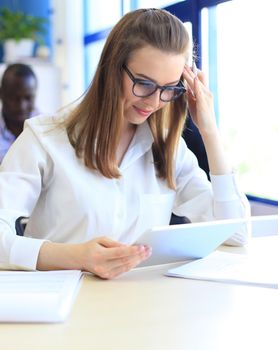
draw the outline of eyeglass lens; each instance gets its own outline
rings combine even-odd
[[[158,88],[158,86],[154,83],[150,81],[137,81],[136,83],[135,81],[133,88],[133,92],[136,96],[141,97],[147,97],[152,95]],[[160,94],[160,99],[167,102],[177,98],[182,94],[183,94],[185,90],[183,87],[179,86],[167,86],[169,87],[162,88]]]

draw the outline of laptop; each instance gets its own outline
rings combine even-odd
[[[146,260],[141,263],[138,267],[168,263],[202,258],[213,252],[216,248],[227,240],[235,233],[243,230],[249,220],[250,219],[230,219],[205,222],[166,226],[157,226],[147,231],[141,236],[137,240],[136,244],[144,244],[152,247],[152,255]]]

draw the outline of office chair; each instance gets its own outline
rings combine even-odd
[[[28,217],[25,217],[21,216],[20,218],[19,216],[15,222],[15,224],[16,234],[20,236],[24,236],[24,232],[28,221]]]
[[[169,225],[173,225],[184,224],[192,223],[191,222],[186,216],[178,216],[173,213],[172,212],[171,217]]]
[[[193,122],[190,116],[187,118],[182,136],[186,143],[188,148],[194,153],[197,158],[199,166],[205,171],[207,176],[208,180],[210,180],[208,160],[204,144],[200,134],[197,128]],[[183,216],[178,216],[172,213],[171,219],[169,225],[183,224],[190,223],[190,221],[187,217]]]

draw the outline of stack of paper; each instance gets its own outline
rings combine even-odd
[[[81,271],[70,270],[68,271],[30,272],[24,272],[6,271],[0,272],[0,322],[61,322],[65,320],[69,314],[74,300],[77,293],[81,276]]]
[[[268,259],[259,259],[245,255],[216,251],[206,257],[169,270],[165,275],[176,277],[212,281],[248,284],[266,287],[278,288],[278,262],[276,257],[271,257]]]

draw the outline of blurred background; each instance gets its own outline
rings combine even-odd
[[[278,51],[276,35],[278,31],[278,23],[276,19],[275,0],[187,0],[183,1],[149,0],[0,0],[0,75],[9,63],[22,62],[31,65],[38,77],[39,87],[37,102],[39,110],[46,113],[52,113],[79,98],[87,88],[94,74],[103,45],[109,32],[113,26],[125,13],[138,8],[149,7],[165,8],[181,19],[185,24],[190,33],[197,57],[197,66],[206,72],[210,88],[214,92],[217,121],[224,140],[226,149],[239,176],[240,183],[251,201],[254,215],[278,213],[278,167],[277,163],[278,141],[278,101],[276,82],[278,75]],[[13,49],[25,35],[33,40],[29,54],[17,47],[15,51],[8,51],[9,47]],[[38,21],[33,24],[33,34],[27,31],[31,28],[22,27],[23,22],[31,25],[33,16]],[[6,35],[3,24],[8,25],[10,32]],[[18,18],[19,14],[27,17]]]

